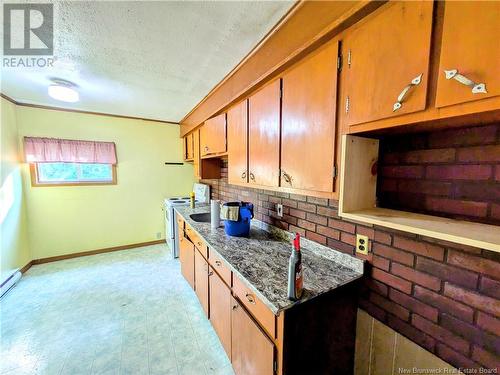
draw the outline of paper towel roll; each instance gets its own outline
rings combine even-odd
[[[220,201],[218,200],[212,200],[210,201],[211,207],[210,205],[211,219],[211,228],[215,229],[219,227],[220,225]]]

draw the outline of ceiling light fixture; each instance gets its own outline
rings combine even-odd
[[[61,101],[73,103],[79,101],[79,94],[76,90],[76,85],[71,82],[65,80],[59,79],[52,79],[53,83],[48,88],[48,94],[53,98]]]

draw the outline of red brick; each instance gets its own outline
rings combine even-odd
[[[421,302],[418,300],[405,294],[391,288],[389,296],[391,300],[403,306],[411,311],[420,315],[434,322],[437,322],[439,313],[437,309],[426,304]]]
[[[379,230],[375,230],[374,239],[377,242],[388,245],[391,245],[392,241],[392,239],[391,235],[385,232],[383,232]]]
[[[389,288],[384,284],[377,281],[373,279],[367,278],[365,278],[365,283],[368,288],[374,291],[383,296],[387,296],[388,294],[388,290]]]
[[[372,277],[377,280],[394,288],[409,294],[411,293],[411,283],[405,280],[376,268],[372,268]]]
[[[291,208],[290,207],[289,214],[292,216],[296,217],[300,219],[305,219],[306,217],[306,212]]]
[[[419,330],[407,323],[389,314],[387,324],[399,333],[400,333],[419,345],[432,352],[434,349],[436,343],[435,339]]]
[[[307,202],[318,205],[327,206],[328,204],[328,199],[326,198],[321,198],[317,197],[307,196]]]
[[[383,163],[384,165],[391,164],[400,164],[400,158],[402,155],[401,153],[397,152],[388,152],[383,154]]]
[[[374,253],[396,261],[403,264],[413,266],[414,260],[414,255],[409,253],[404,252],[387,246],[376,243],[373,243],[372,250],[373,248]]]
[[[337,215],[337,210],[332,208],[319,206],[318,208],[317,206],[317,214],[330,217],[336,217]]]
[[[492,314],[500,318],[500,300],[495,299],[472,292],[446,282],[445,284],[444,293],[445,295],[463,303],[478,309]]]
[[[398,190],[398,181],[400,180],[388,178],[383,178],[379,186],[380,190],[384,192],[397,192]]]
[[[472,342],[490,351],[500,353],[500,337],[487,333],[476,327],[470,324],[461,321],[446,314],[442,314],[440,322],[441,326],[458,335],[466,339],[470,342]]]
[[[384,270],[387,271],[389,271],[390,261],[382,257],[375,255],[373,255],[372,260],[372,262],[373,266]]]
[[[496,181],[500,181],[500,167],[498,164],[495,169],[495,179]]]
[[[447,196],[451,193],[452,184],[450,183],[439,181],[434,181],[416,180],[418,181],[410,180],[400,180],[398,186],[398,190],[402,192],[413,193],[418,194],[441,195]]]
[[[500,263],[492,260],[487,259],[483,257],[479,257],[455,251],[449,251],[448,253],[447,262],[451,264],[484,274],[488,275],[496,279],[500,279]]]
[[[306,238],[319,243],[322,244],[326,245],[327,241],[326,237],[322,235],[318,234],[314,232],[306,231]]]
[[[333,238],[337,240],[340,238],[340,232],[332,228],[328,227],[323,227],[325,226],[318,225],[316,229],[317,233],[321,234],[327,237]]]
[[[391,273],[402,277],[415,283],[426,287],[435,291],[439,291],[441,287],[441,281],[437,278],[415,270],[411,268],[392,262]]]
[[[493,280],[487,277],[483,276],[480,282],[480,286],[479,290],[483,293],[487,295],[497,299],[500,300],[500,282],[498,281]]]
[[[480,364],[484,367],[488,369],[496,370],[497,374],[500,370],[500,363],[499,356],[489,352],[479,347],[475,346],[472,351],[472,359]]]
[[[487,165],[452,165],[450,166],[427,166],[426,173],[426,177],[430,179],[443,180],[443,179],[460,180],[485,180],[490,178],[492,171],[491,166]]]
[[[461,353],[468,354],[469,348],[469,343],[465,340],[456,335],[440,326],[431,322],[424,318],[417,315],[415,313],[412,317],[412,325],[440,341],[445,342],[452,346],[456,350],[460,351]]]
[[[270,196],[268,200],[271,203],[278,204],[282,203],[282,202],[281,198],[273,196]]]
[[[483,182],[466,182],[455,185],[454,194],[454,199],[465,199],[479,201],[500,201],[500,189],[497,184],[493,182],[489,183]]]
[[[285,207],[286,206],[293,208],[296,208],[297,206],[297,201],[296,201],[289,199],[284,198],[282,199],[282,203]]]
[[[307,213],[306,218],[307,220],[321,225],[325,225],[326,226],[328,222],[328,219],[325,217],[310,213]]]
[[[337,240],[331,238],[327,238],[327,246],[339,251],[350,254],[354,254],[354,246],[347,244]]]
[[[442,247],[422,242],[417,241],[403,237],[395,236],[393,240],[393,246],[404,250],[408,251],[427,257],[442,261],[444,258],[444,250]]]
[[[329,219],[328,224],[331,227],[343,231],[351,233],[355,233],[355,225],[344,221],[332,219]]]
[[[316,227],[316,225],[315,224],[308,221],[299,219],[297,222],[297,225],[300,227],[305,229],[309,231],[315,231]]]
[[[392,302],[381,296],[375,293],[370,293],[370,301],[374,303],[382,308],[386,311],[396,316],[404,321],[408,321],[410,314],[408,310],[397,304]]]
[[[295,194],[291,194],[290,193],[289,198],[294,200],[301,201],[305,202],[307,199],[307,197],[303,195]]]
[[[365,299],[361,299],[359,302],[360,307],[364,310],[370,315],[383,322],[384,321],[387,314],[385,311],[376,305]]]
[[[303,238],[306,235],[306,231],[302,228],[297,227],[293,225],[289,225],[289,229],[288,230],[293,233],[299,233]]]
[[[443,344],[437,342],[436,351],[436,355],[445,361],[457,368],[478,369],[479,365],[463,355]]]
[[[483,146],[473,147],[461,148],[457,150],[457,157],[458,161],[463,162],[496,162],[500,161],[500,145],[491,145],[489,146]]]
[[[302,202],[298,202],[297,208],[301,210],[307,211],[308,212],[315,213],[316,211],[316,206],[313,204],[306,203]]]
[[[349,244],[354,246],[356,243],[356,237],[353,235],[345,232],[341,232],[340,235],[340,239],[341,241]]]
[[[488,205],[484,202],[463,201],[459,200],[443,198],[431,197],[429,196],[425,198],[425,205],[426,209],[434,212],[438,212],[461,215],[467,216],[482,217],[486,217]]]
[[[422,178],[424,175],[424,166],[384,166],[381,171],[382,176],[386,177],[399,178]]]
[[[339,208],[338,207],[338,200],[330,199],[329,198],[328,203],[329,207]]]
[[[482,312],[478,312],[477,317],[477,323],[476,321],[477,326],[483,329],[484,330],[494,334],[498,336],[500,332],[500,319],[498,319]]]
[[[425,236],[420,236],[420,237],[423,241],[428,242],[435,243],[447,248],[451,248],[456,249],[463,250],[463,251],[475,254],[481,254],[481,249],[479,248],[466,245],[453,242],[446,241],[438,239]]]
[[[432,260],[420,257],[417,257],[417,261],[416,268],[421,271],[431,274],[438,277],[443,280],[450,281],[458,285],[466,287],[470,289],[475,289],[477,284],[478,279],[478,275],[475,273],[457,268],[444,263],[437,262]]]
[[[451,162],[455,160],[455,155],[456,151],[452,148],[448,148],[444,149],[440,149],[420,150],[410,151],[402,154],[401,158],[401,162],[407,164],[419,164],[442,163],[446,163]]]
[[[441,311],[446,312],[463,320],[469,322],[473,321],[474,310],[470,307],[457,302],[449,298],[436,293],[424,288],[417,285],[414,289],[414,296],[421,301],[437,308]]]
[[[493,219],[500,220],[500,204],[492,204],[491,207],[491,215],[490,215]]]
[[[356,228],[356,233],[359,234],[367,236],[370,240],[373,240],[375,235],[375,232],[373,228],[357,225]]]
[[[436,148],[476,145],[482,145],[488,143],[492,143],[496,141],[497,125],[490,125],[492,126],[475,127],[463,128],[429,133],[428,142],[430,147]]]

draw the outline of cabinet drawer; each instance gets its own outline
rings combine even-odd
[[[185,226],[185,230],[186,234],[196,247],[201,253],[205,258],[208,258],[208,251],[207,247],[198,234],[186,223]]]
[[[225,263],[219,255],[215,252],[210,250],[209,255],[208,262],[217,273],[227,285],[231,287],[232,285],[232,274],[231,270],[227,267]]]
[[[275,316],[269,308],[256,296],[254,292],[243,283],[236,275],[233,279],[233,292],[247,309],[271,337],[275,339]]]

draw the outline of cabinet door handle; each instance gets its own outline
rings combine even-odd
[[[252,181],[255,181],[255,177],[253,173],[251,172],[250,171],[249,176]]]
[[[247,298],[248,302],[252,303],[250,304],[254,304],[256,303],[255,300],[254,296],[252,294],[248,293],[246,293],[245,296]]]
[[[286,182],[291,185],[292,183],[292,177],[283,170],[282,169],[282,174],[285,181]]]
[[[238,305],[233,305],[232,308],[234,310],[236,310],[238,307]]]
[[[201,250],[202,244],[202,243],[198,241],[197,244]]]
[[[246,178],[246,172],[245,171],[241,174],[241,178],[244,179]]]
[[[485,83],[477,83],[473,81],[459,73],[457,69],[454,69],[450,70],[445,70],[444,72],[447,80],[454,79],[460,83],[464,85],[468,86],[472,88],[471,90],[473,94],[480,93],[487,93]]]
[[[214,274],[213,271],[210,271],[208,274],[208,276],[212,276]]]
[[[216,262],[215,260],[215,265],[220,267],[222,265],[221,261],[217,260]]]
[[[416,77],[402,90],[393,106],[393,113],[401,108],[405,97],[412,87],[419,85],[421,82],[422,74],[420,74],[420,75]]]
[[[204,150],[206,153],[209,149],[209,147],[207,146],[206,147],[205,145]]]

